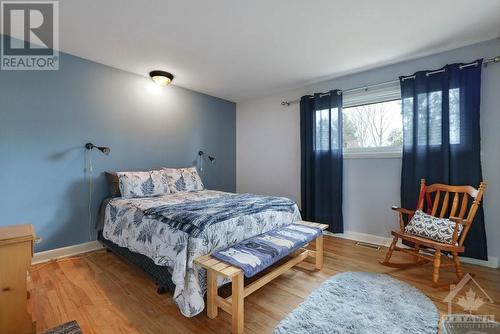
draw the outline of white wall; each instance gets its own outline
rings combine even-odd
[[[500,55],[500,39],[486,42],[418,59],[396,64],[319,83],[258,99],[237,103],[237,191],[286,196],[300,203],[300,163],[299,108],[298,104],[293,104],[289,107],[280,106],[282,100],[294,100],[303,95],[333,89],[347,89],[396,79],[401,75],[407,75],[419,70],[437,69],[448,63],[471,61],[483,57],[487,58]],[[400,188],[401,159],[397,158],[387,159],[346,159],[344,163],[344,227],[346,231],[366,233],[387,237],[390,230],[398,225],[396,218],[389,206],[399,204]],[[481,105],[481,117],[484,179],[488,182],[488,189],[484,200],[489,255],[500,257],[500,204],[500,137],[498,129],[500,122],[500,64],[494,64],[483,70]]]

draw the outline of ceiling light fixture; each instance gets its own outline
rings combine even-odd
[[[170,84],[173,80],[174,79],[174,75],[168,72],[164,71],[154,70],[156,71],[151,71],[149,74],[152,80],[158,85],[162,86],[166,86]]]

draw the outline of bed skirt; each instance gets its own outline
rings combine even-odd
[[[123,259],[127,262],[137,267],[147,274],[158,286],[157,292],[161,294],[167,292],[173,293],[175,286],[172,281],[171,275],[166,266],[160,266],[154,263],[154,261],[144,255],[137,253],[131,251],[125,247],[121,247],[111,241],[108,240],[103,237],[102,230],[98,232],[98,241],[102,243],[106,248]]]

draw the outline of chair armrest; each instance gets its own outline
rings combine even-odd
[[[457,217],[450,217],[449,219],[457,224],[460,224],[464,226],[468,226],[470,223],[470,222],[464,219]]]
[[[414,212],[415,211],[402,208],[396,206],[392,206],[391,210],[396,211],[399,213],[399,221],[400,229],[403,233],[405,229],[405,222],[404,224],[403,214],[409,215],[410,216],[414,214]]]
[[[470,222],[461,218],[457,217],[450,217],[449,219],[453,222],[455,223],[452,239],[452,243],[455,244],[458,242],[459,235],[458,232],[458,228],[459,224],[464,226],[468,226],[470,223]],[[463,241],[464,240],[460,241],[463,242]]]
[[[390,208],[394,211],[396,211],[402,214],[412,215],[416,212],[413,210],[411,210],[395,206],[393,206]]]

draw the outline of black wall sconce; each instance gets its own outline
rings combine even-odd
[[[199,156],[203,158],[203,157],[207,157],[209,161],[213,164],[217,163],[216,162],[216,158],[214,156],[208,155],[203,151],[199,151],[198,154]]]
[[[109,147],[99,146],[97,146],[92,143],[87,143],[85,146],[86,149],[88,150],[97,149],[103,153],[103,154],[108,155],[110,154],[111,150]]]

